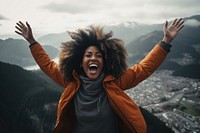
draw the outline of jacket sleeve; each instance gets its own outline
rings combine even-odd
[[[65,87],[65,80],[63,75],[59,69],[58,66],[58,64],[52,60],[50,58],[46,53],[42,47],[39,43],[37,43],[30,47],[30,49],[32,54],[34,59],[35,59],[36,63],[38,64],[42,71],[46,73],[49,77],[57,83],[64,87]]]
[[[133,66],[124,72],[120,78],[119,82],[118,82],[122,89],[124,90],[129,89],[135,86],[150,76],[162,63],[166,57],[167,55],[167,53],[158,43],[149,53],[146,57],[137,64]]]

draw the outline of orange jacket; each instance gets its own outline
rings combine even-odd
[[[144,119],[138,107],[135,103],[123,90],[129,89],[135,86],[142,81],[151,75],[160,65],[164,60],[167,54],[167,53],[162,47],[157,44],[145,58],[138,64],[128,69],[117,79],[110,75],[108,75],[104,78],[103,85],[108,97],[111,106],[118,116],[119,120],[119,128],[121,133],[146,133],[146,124]],[[60,98],[58,106],[57,119],[55,127],[53,131],[55,133],[71,133],[72,131],[75,118],[73,99],[74,94],[77,92],[80,86],[80,82],[79,75],[73,70],[73,75],[75,80],[68,82],[65,79],[62,73],[58,68],[58,64],[51,60],[48,56],[43,49],[40,44],[36,44],[31,47],[31,51],[34,58],[42,70],[56,82],[65,88],[65,89]]]

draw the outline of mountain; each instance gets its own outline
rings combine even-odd
[[[57,48],[60,48],[61,44],[62,43],[70,40],[70,37],[67,32],[63,32],[65,33],[56,33],[58,34],[54,33],[48,34],[41,37],[36,40],[41,43],[43,45],[50,45]]]
[[[7,62],[9,63],[18,65],[23,67],[32,65],[36,64],[30,52],[30,50],[28,46],[29,45],[26,41],[19,39],[14,39],[10,38],[5,40],[0,40],[0,61]],[[58,49],[54,47],[49,45],[48,45],[43,46],[43,47],[52,59],[56,57],[58,53]]]
[[[172,48],[164,63],[161,65],[159,69],[169,69],[175,71],[181,71],[179,70],[183,67],[185,68],[181,70],[187,71],[188,73],[192,73],[188,66],[192,65],[190,64],[197,65],[196,67],[197,69],[199,62],[200,64],[200,37],[199,39],[200,31],[200,25],[194,26],[193,26],[186,22],[190,20],[195,20],[199,22],[200,22],[199,16],[193,16],[189,18],[185,18],[186,23],[184,27],[180,32],[176,39],[172,42],[173,47]],[[158,43],[163,36],[163,32],[161,31],[154,31],[147,34],[141,36],[135,39],[125,46],[129,53],[128,61],[130,65],[138,63],[140,60],[144,58],[147,53],[154,47],[156,43]],[[181,75],[181,73],[179,72],[175,72],[177,76],[184,76],[188,77],[185,75]],[[199,76],[189,76],[195,78]]]
[[[141,24],[134,22],[126,22],[124,23],[120,23],[115,25],[111,25],[105,26],[105,31],[113,31],[114,35],[113,37],[122,39],[123,41],[124,39],[125,44],[127,44],[136,38],[148,33],[157,29],[162,29],[162,25],[160,24],[155,24],[149,25],[145,24]]]
[[[200,64],[189,64],[191,65],[187,65],[182,67],[173,73],[174,76],[180,76],[192,78],[200,79],[200,74],[199,67],[200,69]]]
[[[112,25],[107,25],[104,27],[104,31],[107,32],[113,31],[114,34],[113,37],[123,39],[125,43],[126,44],[135,39],[135,38],[157,29],[162,29],[162,25],[160,24],[153,24],[151,25],[141,24],[134,22],[126,22],[124,23],[120,23]],[[37,39],[38,41],[39,42],[44,45],[50,45],[59,48],[62,42],[65,42],[71,40],[71,38],[66,31],[62,33],[56,33],[58,34],[53,33],[45,35]]]
[[[60,89],[62,88],[57,85],[47,78],[36,73],[32,71],[28,71],[18,66],[6,63],[0,62],[0,76],[1,74],[0,81],[1,79],[0,86],[1,91],[0,96],[0,106],[1,104],[0,113],[0,133],[9,133],[18,132],[23,133],[27,132],[32,133],[38,133],[42,131],[44,133],[49,133],[52,129],[56,119],[57,103],[61,94]]]

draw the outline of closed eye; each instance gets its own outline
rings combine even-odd
[[[86,53],[84,56],[89,58],[89,57],[93,56],[89,53]]]
[[[97,57],[101,58],[99,57],[103,57],[101,53],[99,53],[98,52]]]

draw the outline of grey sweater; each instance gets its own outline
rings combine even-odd
[[[115,113],[111,107],[108,100],[105,89],[103,87],[102,83],[104,77],[104,73],[97,78],[98,79],[92,80],[91,80],[83,76],[80,76],[81,80],[81,86],[74,98],[75,110],[76,120],[75,125],[73,131],[73,133],[118,133],[117,118],[116,114]]]

